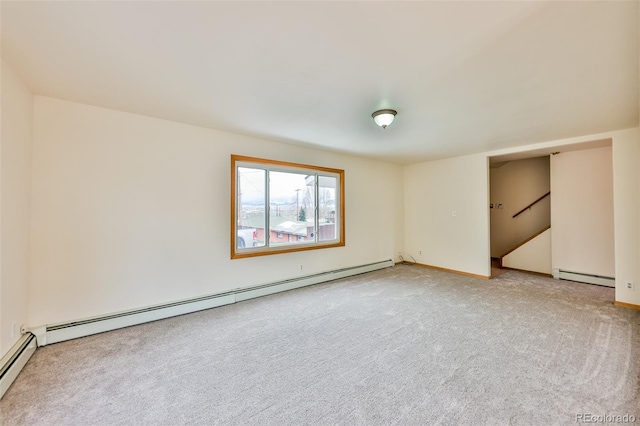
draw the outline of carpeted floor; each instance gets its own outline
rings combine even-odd
[[[354,424],[531,425],[573,424],[578,414],[632,415],[640,424],[640,312],[612,305],[615,290],[509,271],[489,281],[412,266],[402,266],[192,314],[39,348],[0,404],[1,424],[94,425],[132,425],[221,424],[243,425]]]

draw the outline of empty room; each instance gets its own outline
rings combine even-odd
[[[356,1],[0,1],[0,425],[180,425],[184,424],[533,425],[640,422],[640,2],[636,1]]]

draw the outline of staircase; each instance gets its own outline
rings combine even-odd
[[[499,259],[499,266],[503,267],[534,272],[552,276],[551,259],[551,236],[550,225],[547,225],[519,243],[502,255]],[[514,220],[524,213],[531,211],[533,207],[551,195],[549,191],[514,214],[511,218]],[[547,203],[544,208],[549,208]]]
[[[523,241],[500,257],[500,267],[529,271],[552,276],[551,259],[551,227],[548,226]]]

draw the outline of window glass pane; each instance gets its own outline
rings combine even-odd
[[[314,200],[313,177],[311,175],[311,186],[308,185],[309,176],[306,174],[285,172],[269,171],[270,221],[269,247],[276,247],[311,242],[315,242]]]
[[[266,171],[261,169],[238,167],[237,180],[237,228],[236,245],[238,249],[257,247],[261,247],[265,245],[266,202],[265,185]]]
[[[319,216],[318,225],[318,241],[323,241],[334,240],[338,238],[338,231],[337,214],[338,208],[337,197],[338,179],[335,177],[323,176],[319,176],[318,201],[318,212]]]

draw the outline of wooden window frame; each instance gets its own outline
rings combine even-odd
[[[344,170],[330,168],[304,164],[295,163],[238,155],[231,155],[231,178],[230,251],[231,259],[236,259],[278,254],[321,249],[345,246],[345,185]],[[237,215],[239,210],[237,189],[238,167],[247,166],[247,164],[254,164],[256,168],[264,168],[267,172],[267,177],[269,171],[281,171],[295,173],[311,172],[320,175],[335,177],[339,178],[337,200],[339,204],[336,210],[336,221],[339,227],[336,240],[307,242],[285,247],[253,247],[237,248],[237,228],[238,220]],[[265,234],[269,232],[270,206],[268,198],[265,202]]]

